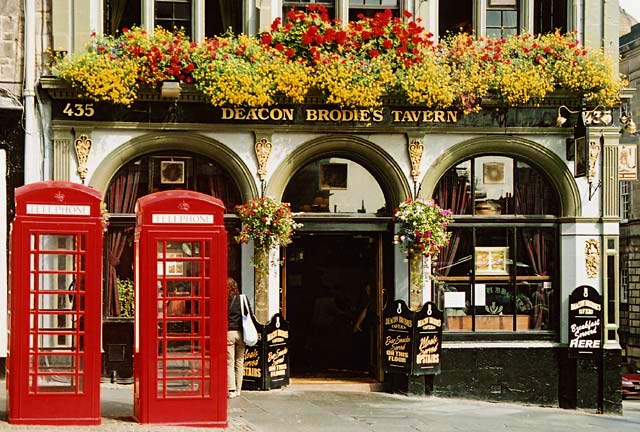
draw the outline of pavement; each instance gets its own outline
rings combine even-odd
[[[261,392],[244,391],[240,397],[229,401],[229,431],[250,432],[312,432],[317,431],[348,432],[436,431],[440,432],[459,431],[516,431],[559,432],[578,431],[582,432],[601,431],[615,432],[640,431],[640,399],[624,401],[624,415],[620,416],[593,414],[574,410],[434,397],[417,397],[365,391],[344,391],[346,387],[337,386],[329,391],[298,385],[293,385],[284,389]],[[211,431],[207,428],[148,425],[136,424],[132,418],[133,389],[131,385],[103,384],[101,390],[102,425],[96,426],[39,426],[9,425],[6,421],[5,403],[6,397],[4,382],[0,382],[0,431],[116,431],[120,432],[157,431]]]

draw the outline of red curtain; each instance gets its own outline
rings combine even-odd
[[[140,173],[136,166],[119,174],[112,183],[107,194],[107,205],[110,213],[115,214],[129,214],[134,212],[140,180]],[[116,267],[120,264],[120,259],[129,237],[132,233],[132,228],[114,228],[109,230],[109,239],[108,262],[109,267],[108,282],[108,289],[106,307],[106,314],[109,316],[118,316],[120,313],[120,304],[116,281],[117,277]]]
[[[468,178],[464,176],[458,176],[455,168],[447,173],[439,182],[437,188],[437,196],[436,200],[440,207],[450,209],[454,215],[459,214],[466,214],[470,200],[470,195]],[[442,249],[438,257],[437,272],[445,276],[449,274],[459,246],[460,240],[460,230],[453,230],[449,244]]]

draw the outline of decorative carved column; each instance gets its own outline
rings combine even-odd
[[[414,186],[414,196],[417,195],[417,185],[420,180],[421,176],[421,172],[420,168],[422,156],[424,152],[423,135],[408,134],[408,150],[411,166],[411,175],[413,180]]]
[[[70,129],[58,129],[54,128],[53,133],[53,171],[52,175],[53,180],[69,181],[70,177],[70,158],[71,156],[70,149],[73,136]]]
[[[267,173],[267,163],[272,150],[272,146],[271,133],[256,133],[256,140],[254,148],[258,164],[258,169],[257,173],[261,183],[261,194],[264,194],[264,183]]]
[[[422,255],[418,254],[409,254],[409,294],[409,308],[414,311],[415,311],[421,306],[422,302],[423,271],[423,262]]]
[[[618,127],[608,127],[601,131],[602,172],[601,176],[602,180],[602,205],[603,217],[615,218],[619,217],[619,191],[618,168],[618,147],[620,134]]]
[[[254,253],[253,257],[254,273],[254,290],[255,314],[258,321],[264,324],[269,320],[269,275],[272,268],[269,255],[270,253],[269,249],[254,243]],[[254,149],[258,164],[258,169],[257,173],[261,183],[261,196],[264,195],[265,180],[268,173],[267,166],[268,160],[273,147],[271,133],[255,132],[256,139]]]
[[[431,257],[426,257],[421,254],[409,254],[409,309],[416,311],[425,303],[425,292],[429,294],[426,298],[430,299],[431,281],[431,265],[432,261]]]
[[[254,273],[254,288],[255,314],[256,318],[260,323],[265,324],[269,319],[269,270],[270,266],[269,259],[269,250],[254,244],[254,253],[253,257]]]
[[[92,145],[92,140],[90,137],[90,131],[76,131],[76,137],[74,141],[74,147],[77,161],[78,165],[77,171],[81,180],[84,185],[88,171],[88,169],[86,166],[88,160]]]

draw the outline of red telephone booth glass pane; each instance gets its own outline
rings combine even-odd
[[[85,355],[84,348],[84,321],[85,307],[84,292],[86,264],[86,235],[33,233],[30,237],[31,248],[30,257],[30,319],[29,342],[29,393],[70,393],[75,394],[84,392]]]
[[[209,294],[207,290],[209,283],[208,265],[210,247],[206,241],[186,241],[162,240],[157,242],[157,326],[158,330],[157,359],[157,395],[159,399],[176,397],[193,396],[210,397],[209,380],[209,335],[204,331],[209,325],[209,315],[203,306],[209,303]]]

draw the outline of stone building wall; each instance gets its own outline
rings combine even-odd
[[[23,1],[19,0],[6,0],[0,3],[0,89],[18,98],[21,94],[23,72],[23,53],[24,41],[23,32],[24,28],[23,11]]]

